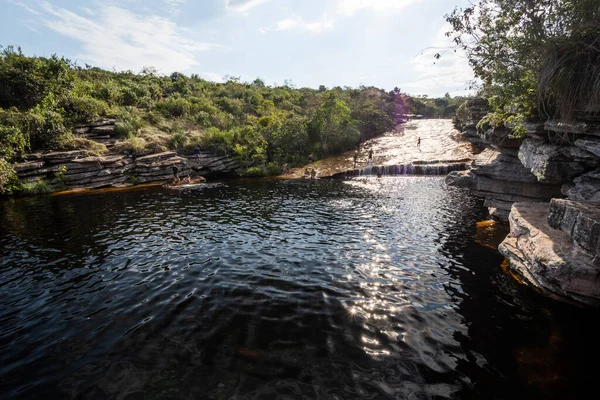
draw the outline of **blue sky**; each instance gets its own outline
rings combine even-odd
[[[166,75],[176,70],[187,74],[196,73],[209,80],[220,81],[226,75],[239,77],[246,82],[259,77],[271,86],[289,80],[298,87],[373,85],[388,90],[398,87],[413,95],[426,94],[432,96],[464,94],[473,73],[460,52],[448,51],[446,56],[434,64],[433,53],[451,45],[443,33],[448,30],[443,16],[465,0],[158,0],[46,0],[0,0],[0,45],[19,45],[27,55],[49,56],[56,53],[82,65],[86,63],[108,69],[140,71],[144,66],[153,66]]]

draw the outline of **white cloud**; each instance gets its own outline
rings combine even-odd
[[[446,92],[453,94],[465,94],[464,90],[473,79],[474,75],[463,52],[453,44],[453,43],[445,34],[450,28],[445,22],[438,31],[430,47],[424,50],[410,61],[411,68],[416,72],[417,76],[416,80],[402,84],[401,88],[413,94],[428,93],[433,96],[442,95]],[[441,57],[438,61],[433,57],[436,53],[440,53]]]
[[[377,11],[399,11],[413,4],[420,2],[422,0],[336,0],[336,9],[339,13],[347,15],[352,15],[357,11],[364,9],[371,9]]]
[[[249,10],[254,7],[264,3],[271,0],[224,0],[225,6],[227,10],[238,12],[245,12]]]
[[[215,82],[220,83],[224,82],[224,79],[222,75],[217,73],[211,72],[202,72],[199,74],[203,79]]]
[[[179,27],[174,22],[159,16],[144,16],[113,6],[99,8],[94,19],[86,18],[65,9],[54,6],[47,2],[41,2],[41,7],[45,12],[44,25],[58,33],[81,42],[84,50],[78,57],[81,61],[102,67],[138,71],[145,66],[154,66],[161,72],[184,71],[198,64],[197,54],[202,51],[214,48],[214,44],[198,42],[192,39],[193,35],[190,31]]]
[[[7,2],[18,6],[23,8],[27,11],[35,15],[41,15],[41,12],[40,12],[17,0],[7,0]]]
[[[274,28],[260,28],[259,31],[263,33],[274,30],[278,31],[293,30],[307,31],[316,34],[326,30],[332,30],[335,22],[325,14],[320,19],[313,22],[307,22],[302,17],[296,16],[279,21]]]
[[[88,15],[93,16],[95,15],[95,12],[92,10],[90,8],[81,6],[82,7],[78,7],[82,10],[88,14]]]
[[[163,3],[167,6],[167,10],[168,12],[176,14],[180,12],[180,11],[179,7],[187,2],[187,0],[162,0]]]

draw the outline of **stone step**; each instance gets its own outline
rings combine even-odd
[[[591,203],[577,202],[565,199],[552,199],[550,203],[548,222],[551,227],[565,232],[571,239],[574,243],[600,257],[600,203]]]

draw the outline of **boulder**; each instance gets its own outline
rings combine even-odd
[[[530,183],[537,182],[537,178],[531,173],[529,169],[525,168],[518,158],[495,150],[487,149],[476,157],[471,170],[476,174],[495,179],[520,182],[526,182]]]
[[[567,148],[543,142],[539,140],[531,139],[526,139],[522,144],[518,153],[518,157],[524,167],[530,169],[540,183],[559,184],[568,181],[590,168],[584,162],[578,161],[572,156],[578,152],[572,148]]]
[[[593,154],[597,157],[600,157],[600,138],[589,137],[585,138],[579,139],[574,142],[575,146],[576,146],[585,151]]]
[[[596,306],[600,306],[600,258],[595,258],[593,254],[573,243],[567,233],[550,227],[548,223],[549,203],[514,203],[509,217],[510,233],[500,245],[498,250],[509,260],[510,268],[526,282],[546,295],[559,300]]]
[[[600,203],[588,203],[576,202],[565,199],[552,199],[550,203],[550,209],[548,219],[548,223],[552,228],[562,230],[571,238],[573,242],[597,256],[600,256]]]
[[[563,192],[570,200],[586,202],[600,202],[600,170],[594,170],[596,171],[589,172],[574,179],[573,184],[567,184],[563,185]]]

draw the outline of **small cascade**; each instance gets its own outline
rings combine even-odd
[[[378,175],[380,174],[386,176],[409,175],[445,175],[453,171],[467,170],[469,164],[462,162],[464,163],[432,164],[412,164],[414,163],[396,165],[374,166],[368,166],[351,172],[355,172],[354,176],[365,176]]]

